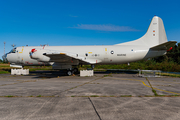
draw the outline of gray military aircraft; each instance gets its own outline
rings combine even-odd
[[[91,64],[93,69],[94,64],[119,64],[132,62],[150,58],[160,56],[166,54],[167,50],[171,50],[172,48],[176,43],[176,41],[169,41],[168,43],[167,39],[162,19],[157,16],[154,16],[147,31],[145,35],[140,38],[136,40],[124,43],[114,45],[102,46],[29,46],[17,47],[13,49],[8,53],[3,56],[3,59],[9,61],[11,67],[20,67],[32,65],[32,66],[39,65],[52,65],[53,70],[54,69],[66,69],[68,75],[72,75],[73,73],[78,71],[77,66],[80,65],[87,64]]]

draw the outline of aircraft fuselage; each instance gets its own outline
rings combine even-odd
[[[48,63],[52,61],[47,62],[41,62],[37,60],[31,58],[29,53],[30,53],[32,49],[40,49],[58,51],[66,51],[77,54],[77,58],[79,56],[83,58],[81,59],[92,59],[98,62],[96,63],[99,64],[119,64],[131,62],[149,58],[150,57],[160,56],[166,53],[166,50],[157,51],[153,51],[149,50],[150,49],[145,46],[131,46],[126,45],[126,46],[117,45],[114,45],[110,46],[47,46],[43,47],[39,46],[33,46],[17,47],[15,52],[13,53],[7,54],[7,57],[6,57],[11,64],[17,64],[25,66],[32,65],[48,65],[50,64]]]

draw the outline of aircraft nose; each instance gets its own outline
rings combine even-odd
[[[7,53],[3,55],[2,58],[4,62],[8,62],[7,57]]]

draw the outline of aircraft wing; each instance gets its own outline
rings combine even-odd
[[[156,46],[149,48],[152,50],[168,50],[173,49],[170,47],[172,47],[178,42],[174,41],[168,41],[170,42],[166,42]]]
[[[93,64],[101,62],[101,60],[95,59],[88,59],[88,57],[83,57],[78,55],[78,54],[66,52],[59,52],[55,51],[57,52],[49,52],[42,54],[49,57],[50,57],[50,62],[56,62],[67,63],[75,61],[77,61],[78,59],[79,63],[84,63]]]

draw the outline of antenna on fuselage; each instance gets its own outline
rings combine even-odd
[[[10,45],[13,47],[13,50],[16,45],[12,44],[14,45]]]
[[[47,44],[41,45],[40,43],[40,46],[50,46]]]

